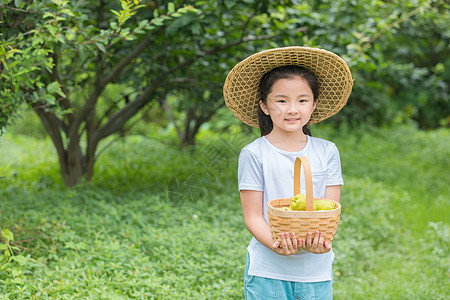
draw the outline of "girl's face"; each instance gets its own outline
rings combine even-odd
[[[266,104],[260,101],[260,105],[262,110],[266,115],[270,115],[273,122],[273,131],[294,132],[298,131],[302,132],[303,126],[307,124],[316,106],[313,96],[313,94],[307,82],[302,78],[297,76],[290,78],[277,80],[273,85],[270,93],[268,94]]]

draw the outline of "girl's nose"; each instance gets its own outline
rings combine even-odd
[[[297,112],[297,108],[295,100],[294,102],[290,102],[288,105],[287,109],[287,113],[295,113]]]

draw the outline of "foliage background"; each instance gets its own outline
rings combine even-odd
[[[344,210],[333,248],[337,255],[334,266],[334,294],[336,299],[446,299],[449,295],[449,160],[450,155],[448,82],[449,78],[449,8],[445,1],[285,1],[269,4],[265,1],[189,1],[192,7],[178,16],[165,18],[184,5],[186,1],[123,1],[125,8],[117,1],[4,1],[0,2],[1,47],[0,122],[9,126],[0,139],[0,299],[242,299],[242,280],[249,234],[244,225],[236,185],[237,157],[241,148],[259,135],[257,129],[244,126],[222,105],[221,85],[229,69],[240,60],[254,52],[271,47],[296,44],[321,47],[340,53],[349,63],[355,80],[354,90],[347,106],[336,116],[313,127],[313,135],[334,141],[340,150],[345,182],[342,197]],[[105,69],[112,68],[148,37],[152,42],[141,55],[135,57],[122,75],[106,86],[99,97],[93,118],[100,129],[113,114],[121,111],[155,80],[153,76],[190,61],[186,68],[177,68],[155,92],[148,95],[146,106],[116,131],[99,141],[92,178],[67,189],[55,145],[35,111],[42,109],[70,125],[68,116],[82,109],[87,95],[95,88],[96,59],[101,58]],[[113,41],[114,22],[123,22],[123,36],[112,45],[92,41]],[[52,75],[55,65],[51,53],[59,53],[59,72],[66,75],[57,85]],[[96,23],[95,13],[103,4],[107,21]],[[87,134],[81,128],[77,147],[85,150]],[[57,100],[68,95],[74,110],[67,110]],[[17,36],[29,30],[26,24],[34,24],[40,33]],[[23,27],[14,27],[14,21],[25,14]],[[62,126],[58,129],[64,142],[70,142]]]

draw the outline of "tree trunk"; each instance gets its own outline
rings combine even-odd
[[[61,172],[65,185],[70,188],[74,187],[78,183],[84,178],[89,179],[86,176],[86,168],[84,167],[85,163],[85,158],[80,151],[75,151],[78,153],[74,153],[71,151],[63,150],[64,155],[59,157]]]
[[[83,179],[89,180],[92,179],[95,155],[97,143],[91,143],[86,151],[86,154],[83,154],[79,141],[79,135],[77,134],[74,141],[70,141],[64,143],[62,136],[67,130],[63,122],[59,119],[41,103],[33,103],[33,108],[43,123],[45,129],[50,136],[57,153],[59,161],[61,174],[64,182],[67,187],[72,188]]]
[[[225,105],[225,102],[222,102],[214,108],[209,111],[209,113],[205,115],[204,113],[198,112],[198,107],[196,106],[187,111],[185,122],[185,127],[182,135],[179,133],[181,143],[181,147],[195,145],[195,139],[200,129],[201,125],[210,120],[214,115],[221,107]]]
[[[198,118],[194,117],[191,119],[192,116],[188,116],[190,117],[186,119],[185,128],[182,139],[181,140],[181,146],[182,148],[186,146],[191,146],[195,145],[195,139],[199,131],[200,127],[204,122],[204,121]]]

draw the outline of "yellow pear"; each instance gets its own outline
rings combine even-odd
[[[294,196],[291,201],[290,208],[293,210],[298,210],[296,211],[302,210],[306,210],[306,196],[302,194],[298,194]]]
[[[325,199],[317,199],[319,200],[314,200],[314,210],[330,210],[335,209],[335,204],[333,201]]]

